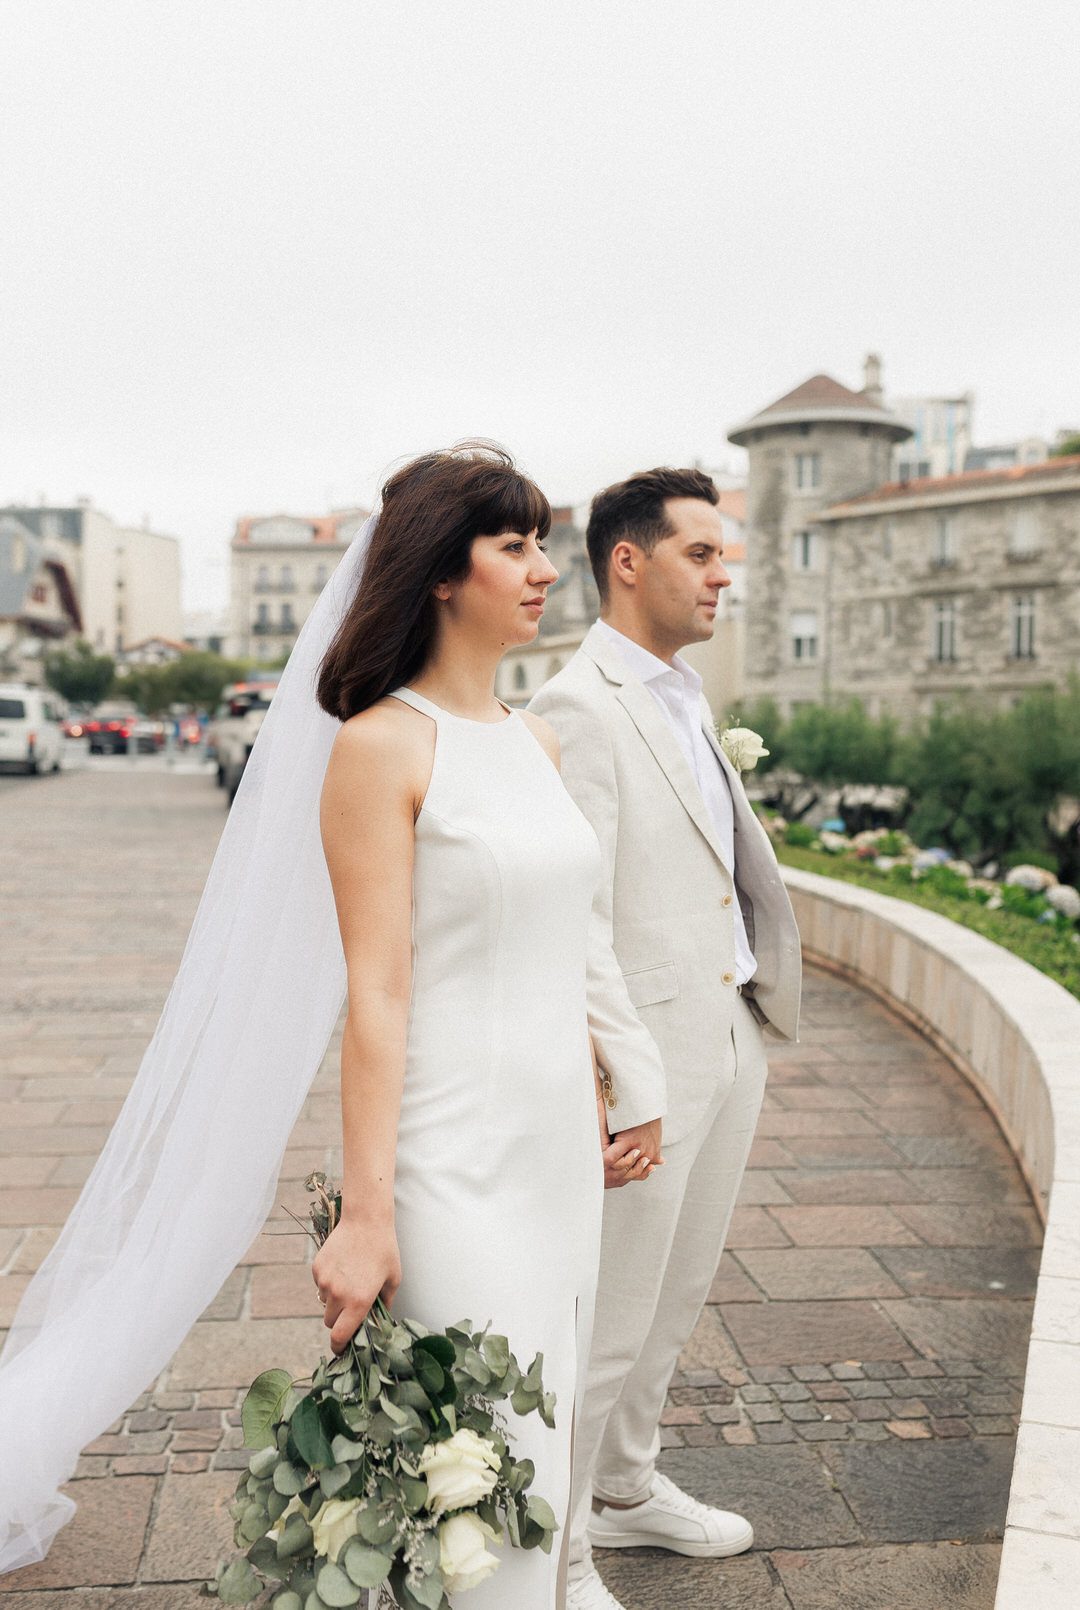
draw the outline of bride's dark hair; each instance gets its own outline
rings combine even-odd
[[[428,656],[434,635],[436,602],[432,590],[439,581],[463,579],[469,572],[471,543],[477,536],[513,532],[547,535],[552,515],[547,498],[504,449],[486,442],[462,442],[451,448],[426,454],[404,465],[387,480],[360,585],[319,667],[316,691],[320,707],[344,722],[420,672]]]

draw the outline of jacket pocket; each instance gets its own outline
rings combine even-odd
[[[679,991],[678,974],[674,963],[670,963],[643,969],[638,969],[623,974],[631,1002],[635,1008],[644,1007],[677,997]]]

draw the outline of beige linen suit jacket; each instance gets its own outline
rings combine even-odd
[[[604,867],[594,907],[589,953],[589,1016],[599,1061],[611,1078],[615,1106],[608,1116],[612,1132],[663,1116],[665,1139],[673,1142],[691,1131],[710,1105],[736,1003],[733,901],[738,899],[758,969],[742,993],[767,1033],[785,1040],[797,1039],[801,986],[801,950],[797,926],[769,838],[749,805],[741,779],[722,752],[707,701],[702,698],[702,726],[730,783],[734,814],[735,874],[724,863],[720,843],[692,770],[653,696],[595,626],[569,663],[534,695],[528,708],[548,720],[560,738],[563,777],[568,790],[598,835]],[[660,1056],[641,1037],[644,1024]]]

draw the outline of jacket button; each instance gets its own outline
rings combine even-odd
[[[729,894],[725,894],[722,898],[721,903],[724,908],[732,906],[732,896]]]
[[[725,984],[730,984],[734,982],[735,974],[730,971],[725,971],[722,975],[722,982]]]

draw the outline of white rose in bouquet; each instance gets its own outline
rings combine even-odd
[[[419,1466],[428,1486],[428,1509],[434,1513],[470,1508],[494,1490],[501,1465],[500,1458],[490,1441],[468,1428],[461,1428],[448,1440],[426,1446],[420,1458]]]
[[[720,734],[720,742],[724,753],[734,768],[740,773],[754,769],[759,759],[770,754],[759,734],[745,727],[729,727]]]
[[[353,1537],[358,1535],[357,1516],[360,1500],[354,1499],[332,1499],[323,1505],[311,1523],[312,1527],[315,1553],[335,1563],[343,1546]]]
[[[463,1592],[478,1585],[496,1570],[500,1562],[484,1545],[490,1540],[500,1547],[502,1540],[494,1530],[473,1513],[463,1513],[452,1516],[441,1524],[438,1531],[440,1547],[440,1566],[447,1595]]]

